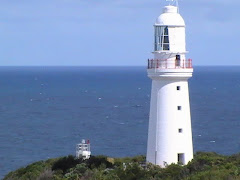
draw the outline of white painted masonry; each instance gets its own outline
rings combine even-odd
[[[179,13],[177,7],[173,6],[165,6],[163,9],[163,13],[158,17],[154,26],[155,32],[154,59],[148,61],[148,75],[152,80],[151,98],[149,124],[147,154],[147,162],[149,162],[164,167],[168,164],[175,163],[186,164],[193,159],[192,133],[191,126],[191,120],[189,99],[188,80],[192,75],[193,69],[191,60],[186,60],[185,57],[186,52],[185,33],[185,24],[183,19]]]

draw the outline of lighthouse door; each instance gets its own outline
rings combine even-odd
[[[184,153],[179,153],[178,156],[178,164],[183,165],[185,165],[185,157]]]
[[[176,67],[179,67],[181,65],[180,60],[181,62],[181,58],[180,55],[176,55]]]

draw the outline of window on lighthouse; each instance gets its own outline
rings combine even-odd
[[[155,26],[155,46],[154,50],[156,51],[169,50],[169,37],[168,26]]]

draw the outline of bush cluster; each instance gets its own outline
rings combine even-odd
[[[76,159],[72,156],[69,156],[55,159],[51,159],[34,163],[28,166],[9,173],[3,180],[240,180],[240,154],[229,156],[225,156],[214,153],[198,152],[195,155],[193,160],[184,166],[173,164],[169,165],[165,168],[150,164],[145,164],[145,156],[138,156],[130,158],[111,158],[104,156],[92,156],[89,160]]]

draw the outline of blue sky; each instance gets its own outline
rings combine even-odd
[[[44,66],[49,65],[92,66],[126,66],[130,65],[145,66],[147,58],[152,58],[151,52],[153,48],[153,25],[156,18],[162,13],[162,7],[166,4],[165,0],[40,0],[0,0],[0,65],[4,66],[27,65],[31,66],[40,65]],[[240,0],[200,0],[196,1],[190,0],[179,0],[180,12],[185,20],[187,27],[187,50],[189,51],[188,58],[192,58],[195,65],[240,65],[239,52],[240,54]]]

